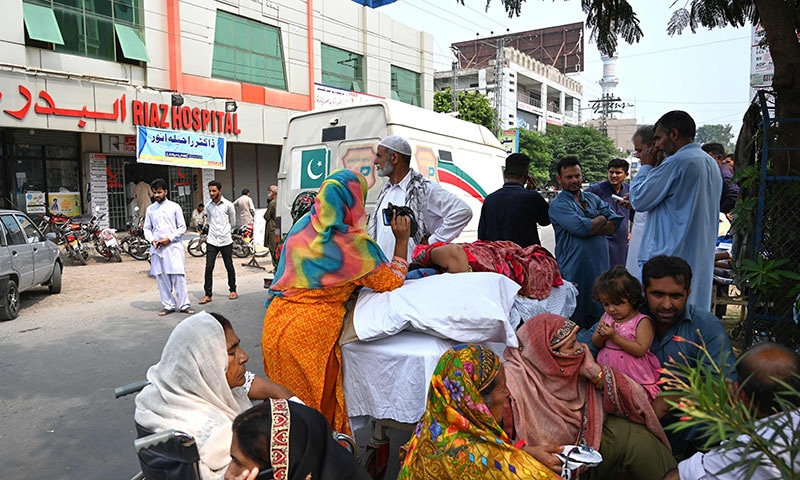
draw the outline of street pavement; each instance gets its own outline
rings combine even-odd
[[[158,361],[169,333],[185,315],[177,313],[164,317],[154,314],[161,308],[154,279],[149,290],[126,293],[126,276],[133,274],[131,269],[141,270],[148,263],[126,260],[121,264],[97,264],[98,268],[115,269],[119,274],[115,281],[107,282],[108,291],[90,303],[76,304],[62,293],[49,309],[25,308],[36,295],[23,293],[23,310],[19,319],[0,323],[0,426],[0,477],[12,479],[130,479],[139,469],[132,443],[135,438],[133,419],[134,404],[133,395],[115,400],[113,388],[145,379],[147,368]],[[215,270],[215,296],[211,303],[203,306],[208,311],[218,312],[231,319],[249,357],[248,369],[264,373],[259,345],[264,313],[265,292],[263,285],[264,271],[241,266],[242,259],[236,259],[239,300],[229,301],[226,296],[225,270],[220,259]],[[64,269],[64,285],[86,272],[87,267],[68,267]],[[189,283],[189,293],[198,312],[197,300],[203,296],[202,282]],[[187,257],[187,262],[205,262],[204,258]]]
[[[134,395],[115,400],[113,388],[145,379],[147,369],[159,360],[161,351],[172,329],[185,315],[177,313],[164,317],[154,314],[161,308],[154,278],[147,288],[131,288],[136,275],[146,276],[147,262],[137,262],[126,258],[122,264],[97,263],[84,267],[67,266],[64,270],[65,293],[50,297],[41,291],[22,293],[22,313],[18,319],[0,323],[0,466],[2,478],[59,480],[84,479],[110,480],[131,478],[139,469],[132,443],[135,438],[133,419]],[[231,319],[249,358],[248,369],[263,374],[260,342],[266,292],[263,287],[264,271],[242,266],[243,259],[235,259],[239,299],[231,302],[226,298],[225,270],[219,258],[215,270],[215,296],[211,303],[203,306],[207,311],[220,313]],[[92,286],[103,293],[92,295],[91,300],[71,301],[68,286],[83,277],[93,277],[92,271],[103,273]],[[396,448],[408,438],[407,432],[392,432],[392,451],[388,479],[397,472]],[[196,275],[189,279],[189,293],[195,308],[200,311],[197,300],[203,296],[201,276]],[[552,227],[540,228],[543,245],[553,252]],[[205,258],[187,257],[187,268],[201,268]],[[361,449],[369,439],[371,431],[365,429],[356,433]],[[260,259],[261,265],[269,265],[269,258]]]

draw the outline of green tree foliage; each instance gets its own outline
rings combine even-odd
[[[538,187],[542,188],[554,183],[554,179],[550,173],[553,163],[552,142],[550,137],[537,131],[525,130],[519,130],[519,148],[520,152],[528,156],[531,160],[529,171],[531,175],[535,178]]]
[[[581,161],[586,182],[597,182],[607,178],[607,163],[613,158],[619,155],[612,141],[604,136],[598,130],[580,126],[555,126],[549,125],[545,135],[537,131],[520,130],[520,152],[526,154],[531,160],[530,174],[537,180],[539,188],[556,184],[556,174],[555,167],[559,159],[569,155],[576,155]]]
[[[732,126],[729,124],[712,124],[710,125],[703,125],[697,128],[695,140],[698,144],[713,143],[719,143],[723,145],[727,152],[732,152],[734,147],[731,141],[734,137],[733,133],[731,132]]]
[[[484,95],[478,92],[458,92],[458,110],[460,119],[487,127],[490,131],[494,132],[494,110],[490,100]],[[434,111],[442,113],[447,113],[452,112],[452,92],[449,86],[442,90],[434,93]]]

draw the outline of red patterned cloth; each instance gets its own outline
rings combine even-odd
[[[478,241],[471,243],[464,243],[458,244],[464,249],[470,266],[473,272],[493,272],[501,274],[513,280],[521,285],[520,295],[540,300],[547,298],[552,288],[563,285],[563,280],[558,269],[558,265],[555,259],[548,250],[538,245],[533,245],[523,248],[510,241]],[[414,249],[413,261],[429,267],[435,266],[430,260],[430,251],[434,248],[448,244],[443,242],[437,242],[430,245],[419,245]]]

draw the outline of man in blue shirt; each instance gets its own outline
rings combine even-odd
[[[595,280],[600,274],[609,268],[608,245],[606,235],[612,235],[619,227],[622,216],[613,212],[608,204],[593,193],[581,191],[583,177],[580,163],[577,157],[569,156],[559,160],[556,168],[558,173],[557,179],[563,189],[550,203],[549,214],[554,230],[556,243],[555,254],[562,277],[578,286],[577,307],[570,319],[583,328],[588,328],[598,320],[603,311],[602,306],[592,301],[592,287]]]
[[[729,337],[721,322],[711,312],[687,303],[691,290],[692,270],[686,261],[678,257],[670,257],[661,255],[653,258],[644,265],[642,273],[646,304],[641,311],[651,317],[654,327],[655,335],[650,349],[655,355],[663,367],[670,360],[678,361],[685,360],[691,368],[699,361],[710,362],[701,353],[697,345],[705,344],[708,351],[715,363],[726,370],[731,381],[737,380],[733,366],[735,359]],[[692,430],[678,432],[667,431],[674,454],[684,453],[697,432]],[[658,417],[663,417],[662,424],[667,425],[678,420],[672,415],[666,415],[669,409],[664,397],[658,397],[651,403]],[[676,336],[686,340],[678,341]]]
[[[614,234],[607,236],[609,252],[609,266],[626,265],[630,222],[633,218],[633,212],[628,199],[630,185],[625,182],[629,171],[629,164],[625,159],[615,158],[609,162],[607,167],[608,179],[590,186],[586,191],[594,193],[607,202],[613,211],[622,216],[620,227]],[[613,195],[624,200],[613,199]]]
[[[648,148],[640,157],[642,166],[631,183],[630,198],[633,208],[637,211],[647,211],[647,217],[639,257],[639,265],[658,255],[672,255],[680,257],[687,261],[694,274],[689,302],[703,310],[710,310],[711,304],[715,247],[719,225],[719,206],[722,189],[722,178],[717,163],[695,143],[695,122],[688,113],[681,111],[671,111],[662,116],[655,124],[654,145]],[[662,151],[666,158],[660,165],[656,166],[658,153]]]
[[[684,361],[692,368],[700,361],[706,363],[711,361],[704,356],[696,345],[702,345],[705,341],[706,348],[714,362],[726,371],[728,379],[735,383],[737,379],[734,365],[735,359],[729,337],[721,322],[710,312],[687,303],[691,291],[692,269],[686,261],[678,257],[661,256],[653,257],[644,266],[642,272],[646,303],[639,310],[651,317],[654,327],[654,336],[650,349],[658,359],[663,368],[669,360]],[[697,432],[691,429],[678,432],[666,431],[674,454],[684,454]],[[664,426],[675,422],[679,419],[668,412],[670,408],[663,397],[659,396],[651,404],[657,416],[661,419]],[[596,323],[591,329],[579,332],[578,341],[587,345],[596,357],[597,352],[590,340],[597,327]],[[686,340],[680,342],[676,337]]]
[[[717,364],[731,367],[735,358],[733,354],[729,337],[722,323],[710,312],[687,303],[691,290],[692,270],[686,261],[678,257],[661,256],[653,257],[644,265],[642,273],[646,304],[640,310],[652,318],[655,335],[650,349],[663,365],[671,358],[677,360],[684,357],[690,366],[694,366],[700,358],[700,350],[694,344],[705,342],[708,351]],[[675,341],[676,336],[689,341]],[[733,370],[728,368],[730,375],[734,376]]]
[[[505,163],[504,178],[505,182],[502,188],[490,194],[486,197],[482,206],[478,228],[478,239],[486,241],[509,240],[524,248],[531,245],[540,245],[537,225],[546,226],[550,224],[548,213],[549,205],[531,184],[529,172],[530,158],[523,154],[515,153],[508,156]]]

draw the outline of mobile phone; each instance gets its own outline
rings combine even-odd
[[[386,208],[382,210],[383,225],[387,226],[391,225],[391,220],[393,217],[393,211],[388,208]]]
[[[256,477],[256,480],[272,480],[274,477],[274,469],[271,467],[260,471]]]
[[[614,200],[618,202],[622,202],[626,201],[624,198],[615,194],[612,194],[611,197]]]

